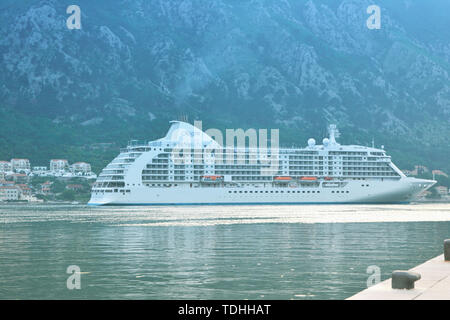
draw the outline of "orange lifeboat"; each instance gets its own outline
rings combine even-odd
[[[325,176],[324,180],[330,181],[334,179],[331,177],[326,177]]]
[[[283,176],[278,176],[273,178],[275,179],[273,180],[280,181],[291,181],[292,179],[291,177]]]
[[[317,181],[317,177],[303,177],[299,180],[304,181]]]

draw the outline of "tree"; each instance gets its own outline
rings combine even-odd
[[[74,201],[75,199],[75,192],[71,190],[66,190],[60,194],[58,198],[65,201]]]

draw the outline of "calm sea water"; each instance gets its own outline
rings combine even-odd
[[[450,237],[450,204],[415,204],[411,205],[271,206],[241,206],[93,207],[64,205],[0,205],[0,299],[344,299],[366,288],[367,268],[373,265],[380,267],[382,280],[389,278],[393,269],[408,269],[442,253],[443,240]],[[71,264],[81,268],[81,290],[68,290],[66,284],[69,275],[66,271]]]

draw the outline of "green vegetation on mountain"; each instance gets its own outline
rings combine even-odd
[[[450,10],[450,2],[442,0],[428,1],[377,1],[382,10],[382,26],[380,30],[370,30],[366,27],[368,0],[285,0],[236,1],[214,0],[154,0],[78,1],[82,14],[82,30],[68,30],[66,8],[73,3],[66,0],[8,1],[0,6],[0,160],[21,157],[29,158],[34,166],[47,165],[50,158],[67,158],[70,162],[89,161],[97,173],[130,139],[151,140],[163,136],[168,128],[168,122],[182,114],[203,121],[203,128],[279,128],[282,146],[305,146],[308,138],[313,137],[319,142],[325,137],[327,124],[336,123],[342,134],[341,143],[370,145],[373,138],[378,147],[382,144],[401,169],[411,169],[417,164],[450,172],[449,156],[450,144],[450,21],[446,15]]]

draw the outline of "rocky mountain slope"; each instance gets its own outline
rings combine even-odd
[[[368,7],[373,2],[364,0],[119,0],[76,1],[81,8],[82,30],[68,30],[66,8],[73,3],[65,0],[14,1],[4,0],[0,6],[0,107],[6,124],[0,128],[0,157],[18,156],[41,143],[36,154],[24,155],[38,160],[55,156],[73,157],[74,148],[97,142],[124,142],[131,137],[144,138],[159,137],[167,128],[167,121],[181,114],[204,121],[204,127],[235,128],[280,128],[282,143],[304,145],[307,137],[323,138],[328,123],[337,123],[343,133],[342,142],[367,144],[375,137],[377,144],[384,144],[405,168],[419,162],[436,167],[449,168],[450,128],[450,23],[447,14],[450,10],[450,2],[443,0],[424,1],[418,0],[376,1],[381,8],[381,30],[369,30],[366,25]]]

